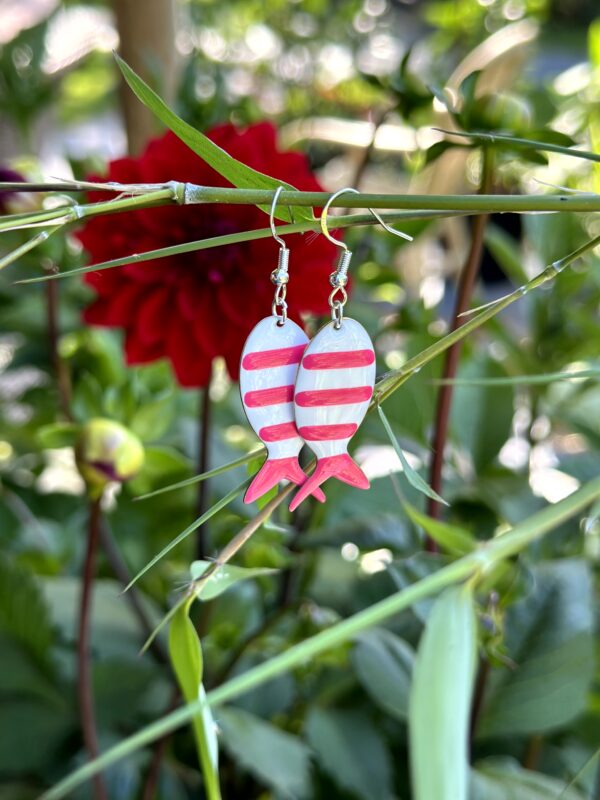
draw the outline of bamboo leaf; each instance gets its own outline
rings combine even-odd
[[[233,585],[241,581],[261,576],[276,574],[278,570],[264,567],[245,568],[229,564],[223,564],[219,570],[210,575],[196,596],[200,599],[206,601],[213,599],[229,589]],[[199,560],[193,562],[190,569],[193,581],[200,579],[213,562]]]
[[[172,619],[169,634],[169,654],[180,688],[187,703],[200,701],[202,709],[193,717],[192,724],[197,747],[199,761],[202,771],[208,800],[221,800],[218,772],[218,748],[216,736],[216,727],[206,700],[202,684],[203,667],[201,645],[195,629],[189,618],[189,610],[194,598],[189,598],[178,610]]]
[[[500,145],[504,144],[513,147],[552,152],[596,162],[600,162],[600,154],[559,145],[549,141],[543,141],[531,139],[515,137],[506,134],[456,131],[451,131],[438,128],[433,129],[452,136],[457,136],[467,138],[475,141],[488,142],[492,144]]]
[[[411,780],[415,800],[467,800],[469,779],[468,734],[471,698],[476,659],[476,627],[472,593],[468,585],[448,588],[436,601],[429,616],[419,647],[414,667],[409,706],[409,729]]]
[[[188,702],[197,698],[198,694],[198,688],[202,680],[203,662],[200,643],[194,627],[189,617],[189,611],[192,601],[192,597],[180,607],[172,619],[169,631],[169,654],[174,671],[184,696]]]
[[[403,506],[407,514],[414,523],[425,531],[430,538],[451,554],[462,555],[473,551],[476,546],[476,542],[468,532],[461,528],[432,518],[418,510],[408,502],[404,501]]]
[[[582,380],[600,377],[600,367],[573,371],[559,372],[531,375],[522,375],[501,377],[475,378],[470,379],[462,378],[436,380],[435,383],[439,385],[444,384],[448,384],[467,387],[471,386],[475,387],[480,386],[502,386],[533,385],[546,384],[560,381],[573,380]]]
[[[418,491],[435,500],[447,506],[448,504],[443,498],[430,487],[417,471],[411,467],[398,443],[389,423],[380,405],[377,408],[381,420],[395,451],[399,458],[402,466],[403,472],[410,484]]]
[[[177,536],[144,566],[123,590],[126,591],[132,586],[159,561],[169,552],[209,519],[239,496],[251,482],[251,478],[248,478],[228,493]]]
[[[191,149],[211,167],[238,188],[263,189],[275,190],[281,186],[290,191],[296,188],[285,182],[264,174],[235,159],[205,136],[175,114],[164,102],[129,66],[125,61],[115,54],[115,59],[126,81],[139,100]],[[313,220],[314,216],[310,208],[295,207],[294,216],[300,219]],[[293,222],[291,211],[284,206],[279,205],[276,210],[277,218]],[[267,214],[270,210],[270,206],[260,206]]]
[[[237,459],[226,464],[203,473],[193,476],[190,478],[160,488],[148,493],[139,496],[133,499],[139,501],[154,497],[163,493],[175,490],[189,486],[216,476],[236,467],[246,464],[257,456],[264,454],[264,446],[244,455]]]

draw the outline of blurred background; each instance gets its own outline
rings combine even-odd
[[[82,3],[51,0],[0,0],[0,180],[53,181],[105,174],[108,162],[139,155],[164,130],[124,84],[111,51],[116,51],[187,121],[203,132],[228,121],[241,129],[268,120],[276,126],[278,150],[301,150],[325,190],[351,186],[370,192],[475,193],[482,184],[481,146],[436,130],[491,131],[597,151],[600,140],[600,23],[597,0],[296,0],[292,1],[132,0]],[[90,255],[73,233],[53,237],[0,275],[0,799],[29,800],[85,759],[77,707],[76,619],[89,510],[86,474],[74,456],[72,433],[99,417],[120,422],[144,443],[145,465],[129,480],[111,482],[103,495],[102,532],[91,623],[94,695],[102,750],[179,703],[163,642],[140,657],[139,647],[186,582],[197,548],[192,536],[144,577],[133,600],[120,596],[122,585],[194,519],[242,481],[245,467],[200,484],[136,503],[134,497],[231,461],[257,445],[222,357],[214,360],[209,388],[181,389],[167,360],[127,367],[121,331],[82,323],[93,290],[78,277],[46,285],[16,286],[15,280],[89,264]],[[483,540],[564,497],[600,472],[600,390],[595,378],[520,383],[519,377],[597,368],[600,344],[598,256],[592,255],[471,337],[463,349],[450,417],[442,495],[451,503],[445,517]],[[598,797],[597,766],[577,774],[599,745],[600,685],[595,659],[600,528],[595,509],[583,524],[566,523],[514,564],[499,589],[481,598],[481,657],[490,670],[473,734],[473,800],[548,799],[573,778],[572,800]],[[367,494],[331,485],[327,504],[292,517],[281,509],[247,544],[236,563],[278,571],[242,583],[193,612],[204,642],[206,687],[213,686],[448,563],[448,554],[422,553],[422,534],[402,510],[388,474],[403,478],[401,465],[378,420],[371,415],[352,444],[373,485]],[[406,745],[406,677],[428,608],[426,604],[254,692],[219,715],[224,798],[331,798],[373,800],[410,797]],[[379,375],[396,368],[449,331],[457,279],[471,246],[473,225],[467,217],[402,225],[415,239],[410,245],[376,228],[355,228],[345,236],[355,253],[349,314],[365,324],[376,343]],[[474,303],[488,302],[520,285],[600,231],[593,214],[503,214],[488,220]],[[156,748],[146,748],[106,773],[110,799],[201,797],[201,779],[190,732],[183,729]],[[496,149],[488,189],[496,195],[599,191],[599,165],[558,154],[507,146]],[[384,408],[410,464],[428,480],[442,359],[436,359],[394,394]],[[203,529],[204,555],[216,553],[255,512],[238,498]],[[66,191],[62,199],[40,193],[0,194],[0,216],[73,201]],[[1,255],[27,241],[30,231],[2,233]],[[114,257],[145,249],[128,231]],[[418,507],[425,500],[405,481],[401,490]],[[189,225],[181,236],[200,238]],[[89,786],[72,796],[92,797]]]

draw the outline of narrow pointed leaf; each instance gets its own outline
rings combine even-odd
[[[460,386],[504,386],[527,385],[546,384],[560,381],[590,379],[600,377],[600,367],[572,371],[548,373],[535,375],[522,375],[502,377],[477,378],[469,379],[464,378],[450,379],[446,379],[435,381],[436,384],[450,384]]]
[[[235,159],[205,136],[175,114],[165,103],[131,68],[122,58],[115,54],[117,63],[125,79],[140,101],[162,121],[171,131],[212,168],[238,188],[263,189],[275,190],[281,186],[289,190],[296,189],[292,185],[257,171]],[[312,209],[305,207],[294,207],[294,215],[297,219],[314,220]],[[293,221],[290,209],[278,205],[275,216],[286,221]],[[270,210],[269,206],[260,206],[267,214]]]
[[[503,144],[519,148],[524,148],[558,153],[560,154],[592,161],[600,162],[600,154],[587,151],[559,145],[549,141],[544,141],[515,137],[506,134],[494,133],[451,131],[443,129],[435,128],[433,129],[452,136],[457,136],[498,145]]]
[[[144,500],[161,494],[167,492],[172,491],[189,486],[216,476],[236,467],[246,464],[257,456],[264,454],[264,446],[244,455],[237,459],[226,464],[208,471],[191,477],[173,484],[168,485],[134,498],[137,501]]]
[[[463,555],[473,551],[476,546],[476,542],[468,532],[460,527],[436,520],[421,512],[405,500],[403,506],[407,514],[413,522],[424,530],[426,534],[450,554]]]
[[[409,707],[409,730],[411,777],[414,800],[467,800],[469,780],[468,735],[471,699],[476,660],[476,627],[472,593],[468,586],[450,587],[439,596],[430,613],[418,650],[414,668]]]
[[[250,477],[243,482],[228,493],[189,526],[166,546],[143,567],[125,588],[125,592],[132,586],[159,561],[169,552],[219,511],[230,503],[241,494],[251,481]]]
[[[435,500],[445,505],[449,505],[441,496],[432,489],[416,470],[412,468],[401,449],[381,406],[379,404],[377,407],[380,418],[397,455],[398,455],[405,475],[410,484],[418,491]]]

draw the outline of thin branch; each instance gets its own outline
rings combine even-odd
[[[451,326],[451,331],[455,331],[464,321],[460,317],[469,307],[475,283],[479,270],[483,253],[485,229],[489,218],[487,213],[476,217],[473,225],[471,246],[460,276]],[[442,472],[454,386],[446,382],[439,389],[432,439],[433,456],[430,467],[429,484],[434,492],[439,495],[442,490]],[[463,340],[459,339],[447,351],[443,369],[443,381],[451,380],[456,376]],[[485,148],[482,153],[481,194],[487,194],[493,182],[492,152]],[[433,497],[429,497],[427,505],[427,514],[438,519],[441,508],[439,501]],[[434,551],[438,548],[429,537],[426,542],[426,549]]]
[[[208,383],[199,393],[198,438],[198,474],[204,474],[208,471],[210,454],[211,401],[210,396],[210,379]],[[198,527],[196,534],[196,560],[204,560],[207,555],[207,537],[208,531],[207,522]],[[204,480],[198,484],[197,497],[196,517],[202,517],[207,509],[207,501],[209,494],[209,480]]]
[[[79,707],[84,743],[91,761],[99,756],[99,748],[94,709],[93,688],[90,647],[90,623],[92,592],[95,569],[95,557],[99,531],[100,513],[101,515],[100,499],[90,501],[88,537],[82,577],[82,585],[80,602],[77,650],[77,684]],[[108,800],[108,795],[102,775],[96,774],[93,781],[95,800]]]

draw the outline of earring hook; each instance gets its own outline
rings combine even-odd
[[[327,221],[328,212],[332,202],[340,196],[349,192],[359,194],[357,190],[351,187],[347,187],[338,191],[331,196],[326,203],[321,214],[320,223],[322,233],[330,242],[337,246],[342,248],[349,253],[349,249],[345,243],[332,237],[328,230]],[[403,232],[393,228],[375,211],[369,207],[368,210],[385,230],[392,234],[400,237],[408,241],[413,241],[413,237]]]
[[[274,217],[277,201],[284,187],[280,185],[275,192],[270,211],[270,226],[273,237],[280,246],[278,262],[278,267],[271,272],[271,281],[276,287],[275,295],[272,304],[272,314],[278,319],[278,325],[284,325],[287,319],[287,306],[286,299],[287,286],[289,279],[289,256],[290,252],[282,238],[277,234],[275,226]]]
[[[274,219],[275,210],[277,205],[278,199],[281,193],[284,189],[284,186],[279,186],[275,192],[272,203],[270,211],[270,226],[273,238],[279,244],[281,248],[287,249],[284,240],[277,234]]]

